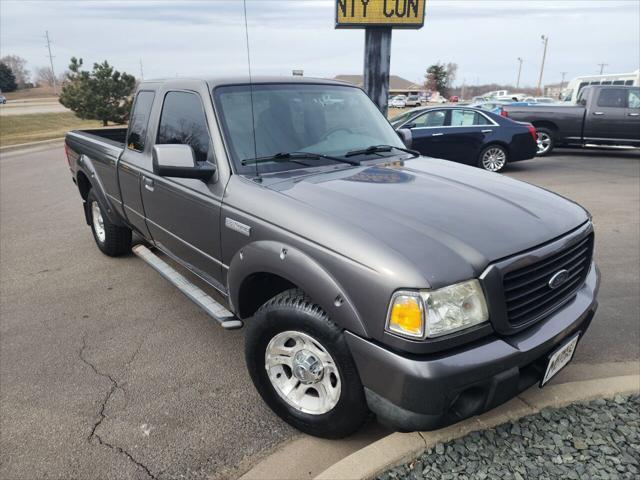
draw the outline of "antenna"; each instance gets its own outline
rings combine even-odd
[[[256,177],[260,178],[259,174],[257,158],[257,144],[256,140],[255,117],[254,112],[253,89],[251,67],[250,48],[248,28],[246,0],[243,0],[245,31],[247,54],[248,68],[250,92],[251,112],[252,127],[254,148],[254,164],[256,175]]]
[[[50,65],[53,83],[54,95],[57,95],[57,90],[56,79],[53,64],[53,57],[51,51],[51,40],[50,40],[48,31],[45,32],[45,37],[47,42],[48,54],[50,61]]]

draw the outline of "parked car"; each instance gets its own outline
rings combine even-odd
[[[523,102],[533,104],[544,104],[559,103],[557,102],[559,101],[549,97],[525,97],[523,101]]]
[[[454,103],[460,102],[459,101],[459,97],[454,95],[449,97],[449,102]]]
[[[626,86],[586,86],[582,90],[575,106],[566,105],[504,106],[504,112],[510,118],[531,123],[536,127],[538,143],[538,155],[547,155],[557,146],[571,146],[582,147],[588,144],[605,145],[619,145],[640,147],[640,87]]]
[[[478,108],[484,110],[500,115],[502,114],[503,108],[505,106],[514,103],[513,101],[499,101],[493,100],[495,101],[490,101],[469,105],[474,108]]]
[[[422,102],[421,101],[419,96],[417,95],[409,95],[406,100],[405,102],[405,106],[408,107],[415,107],[420,106]]]
[[[426,156],[445,159],[476,166],[495,172],[502,170],[507,163],[535,158],[536,152],[536,131],[532,125],[512,121],[501,116],[475,108],[461,107],[429,107],[411,110],[412,114],[402,118],[396,117],[390,121],[397,130],[406,129],[410,131],[411,147]]]
[[[394,97],[393,97],[390,103],[389,104],[390,107],[399,108],[404,108],[406,107],[406,103],[407,97],[404,95],[398,95]]]
[[[484,103],[489,101],[488,97],[480,96],[476,96],[472,98],[471,103],[473,104]]]
[[[0,104],[6,104],[7,100],[3,95],[0,95]]]
[[[335,438],[357,431],[373,410],[380,420],[403,430],[433,429],[462,420],[499,405],[535,383],[543,385],[567,363],[595,314],[599,275],[593,260],[593,227],[588,213],[575,203],[535,186],[447,161],[424,158],[408,149],[361,88],[337,82],[305,78],[252,78],[150,81],[139,84],[127,129],[77,130],[65,135],[67,161],[97,247],[108,256],[128,255],[132,249],[132,231],[138,233],[134,253],[179,289],[223,328],[246,328],[244,347],[248,371],[263,399],[283,420],[311,435]],[[328,106],[321,103],[324,94],[345,100]],[[191,281],[196,275],[208,286],[200,288]],[[135,310],[136,298],[122,298]],[[221,356],[217,368],[229,368]],[[121,291],[126,293],[127,279],[122,279]]]

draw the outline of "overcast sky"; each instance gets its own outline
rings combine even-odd
[[[438,61],[455,62],[459,65],[458,84],[464,79],[469,83],[515,83],[518,56],[524,59],[521,85],[536,85],[543,48],[540,34],[550,37],[543,84],[559,82],[561,71],[567,71],[567,78],[599,72],[599,63],[606,62],[605,72],[628,72],[640,68],[640,0],[553,0],[541,1],[427,0],[425,25],[422,30],[393,31],[391,72],[413,81],[422,80],[426,66]],[[31,70],[47,64],[44,31],[48,30],[53,41],[54,65],[58,72],[66,68],[71,56],[83,57],[86,66],[106,59],[118,68],[139,76],[141,59],[145,78],[197,75],[231,75],[248,71],[242,0],[162,1],[56,1],[0,0],[0,55],[15,54],[25,57]],[[253,74],[289,75],[292,69],[304,69],[305,75],[326,77],[362,73],[364,34],[362,30],[334,30],[335,0],[247,0],[249,38]]]

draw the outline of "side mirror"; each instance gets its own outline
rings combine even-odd
[[[216,173],[216,166],[208,163],[199,166],[196,161],[192,147],[188,145],[178,144],[163,144],[153,146],[152,156],[153,172],[157,175],[169,177],[198,179],[206,182]]]
[[[411,149],[412,147],[412,133],[410,129],[404,127],[397,130],[398,135],[402,140],[407,149]]]

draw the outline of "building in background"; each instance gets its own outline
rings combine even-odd
[[[389,95],[393,96],[398,95],[408,95],[412,94],[421,95],[428,93],[424,85],[415,83],[396,75],[390,75],[389,82]],[[353,84],[359,87],[363,87],[363,75],[338,75],[333,78],[336,80]]]

